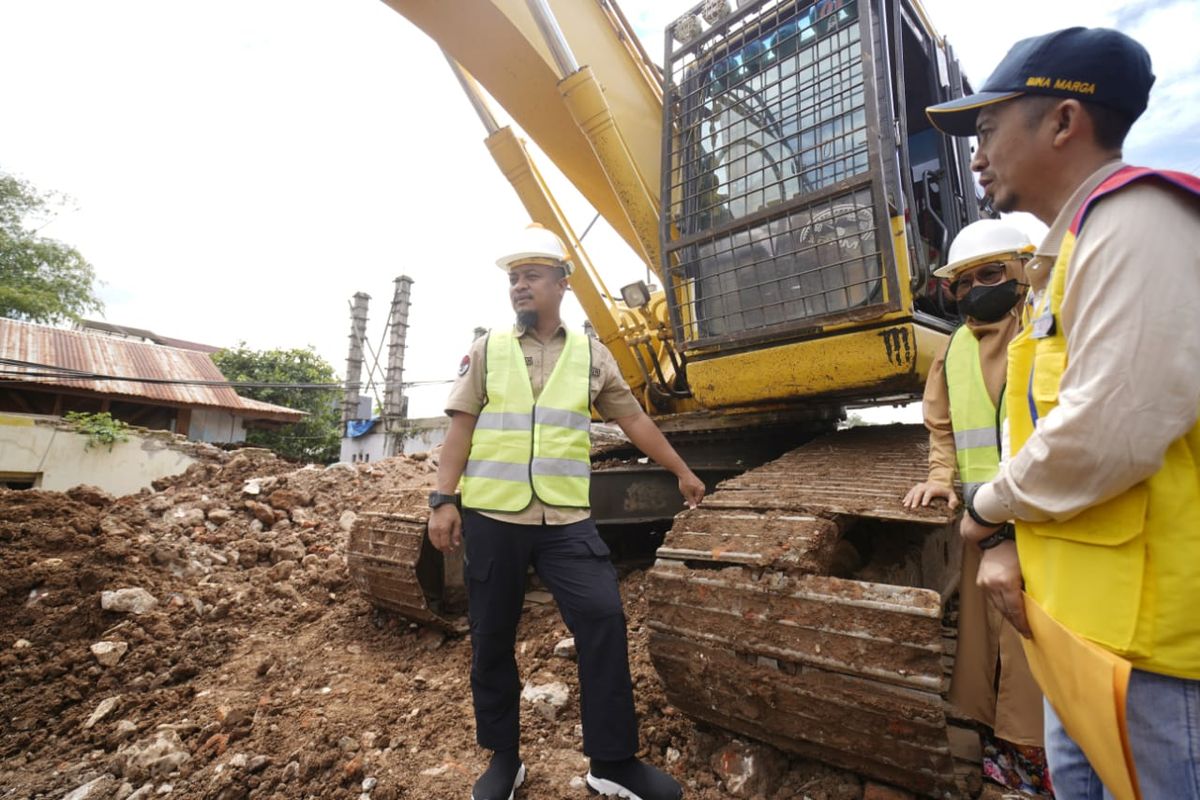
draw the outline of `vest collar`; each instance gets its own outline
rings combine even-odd
[[[526,327],[519,324],[514,324],[513,329],[513,335],[519,339],[528,335],[536,341],[540,341],[532,329]],[[567,334],[565,326],[560,322],[551,338],[565,338]]]

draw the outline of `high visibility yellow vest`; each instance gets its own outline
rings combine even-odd
[[[1200,423],[1168,447],[1162,468],[1149,479],[1062,522],[1016,522],[1018,550],[1027,591],[1055,619],[1074,632],[1131,661],[1135,668],[1200,680],[1200,470]],[[1026,443],[1040,418],[1057,405],[1060,381],[1067,364],[1068,343],[1061,324],[1062,299],[1078,233],[1094,200],[1152,174],[1200,194],[1200,182],[1190,176],[1167,175],[1126,167],[1102,183],[1083,204],[1065,236],[1046,291],[1029,324],[1010,344],[1007,399],[1010,436],[1014,454]]]
[[[509,332],[490,334],[486,347],[486,401],[477,420],[461,485],[463,507],[485,511],[516,512],[527,508],[534,497],[551,506],[585,508],[589,506],[590,476],[590,395],[591,350],[587,335],[568,331],[565,346],[538,399],[534,401],[528,370],[517,337]]]
[[[1000,421],[1003,417],[1004,400],[1001,392],[1001,409],[998,411],[988,392],[981,365],[979,343],[973,332],[964,324],[952,335],[946,354],[944,370],[948,388],[951,422],[954,434],[958,474],[965,495],[969,498],[978,487],[994,478],[999,468],[1000,454]]]

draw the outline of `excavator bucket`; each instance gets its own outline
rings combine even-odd
[[[448,632],[460,634],[467,631],[466,604],[461,555],[445,556],[429,542],[426,531],[430,511],[427,503],[428,487],[400,488],[371,510],[361,513],[351,530],[347,546],[347,564],[352,580],[376,607],[399,614],[408,619],[438,627]]]

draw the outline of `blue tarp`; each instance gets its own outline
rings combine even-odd
[[[381,417],[374,417],[368,420],[351,420],[347,422],[347,429],[346,433],[349,438],[357,438],[369,433]]]

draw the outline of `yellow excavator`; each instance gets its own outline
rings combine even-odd
[[[709,0],[680,14],[664,33],[661,67],[648,53],[613,0],[384,0],[438,43],[486,129],[486,146],[534,220],[561,235],[577,264],[571,288],[637,396],[684,455],[716,487],[700,508],[679,513],[673,482],[637,463],[593,471],[593,508],[601,526],[664,519],[669,527],[648,576],[650,651],[671,703],[695,719],[933,797],[961,796],[972,734],[957,728],[945,697],[955,638],[954,605],[960,554],[946,509],[905,510],[899,500],[926,472],[927,438],[921,426],[848,426],[846,408],[901,403],[919,397],[929,365],[958,319],[933,274],[957,231],[981,214],[964,144],[930,128],[923,108],[969,91],[953,53],[915,0]],[[351,576],[373,602],[414,619],[452,629],[461,626],[461,573],[424,540],[424,492],[413,489],[359,519],[348,544]],[[502,107],[657,277],[609,292],[515,129],[498,121],[493,103]]]

